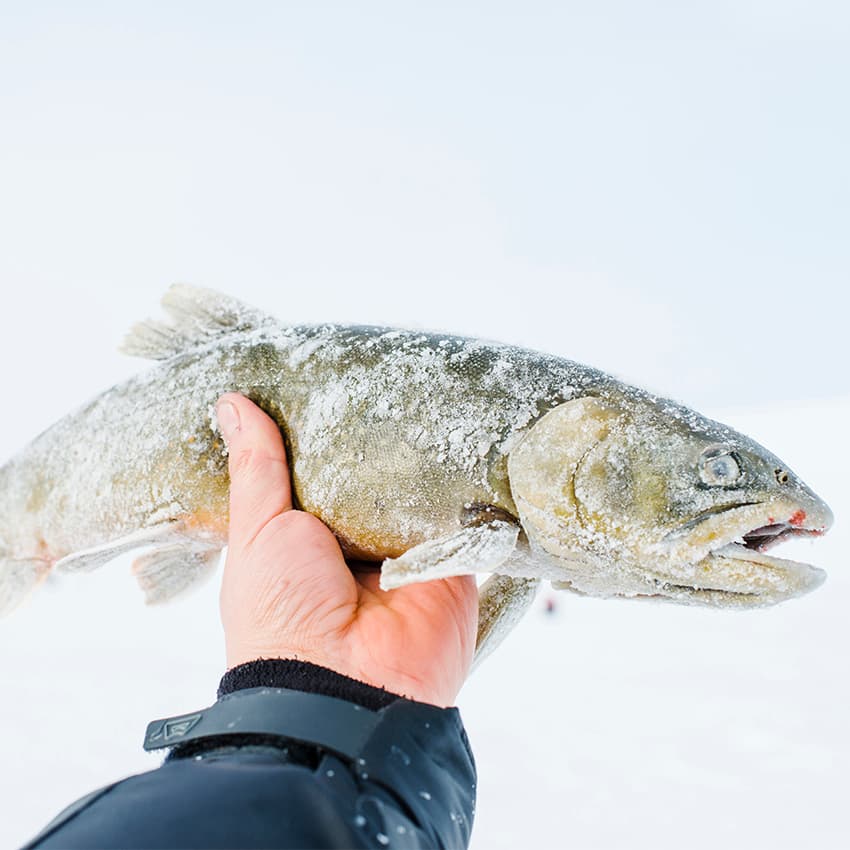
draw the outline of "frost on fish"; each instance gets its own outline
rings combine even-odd
[[[493,651],[526,613],[534,599],[540,584],[540,579],[532,578],[514,578],[507,575],[496,573],[488,578],[479,591],[479,617],[473,670]]]
[[[385,562],[384,586],[472,572],[495,572],[498,577],[482,592],[480,644],[490,650],[525,608],[541,578],[583,594],[663,598],[697,604],[751,607],[796,596],[821,582],[820,570],[765,555],[765,549],[793,534],[821,534],[831,523],[830,511],[783,463],[745,436],[666,399],[653,396],[580,364],[498,343],[384,328],[339,326],[289,327],[231,297],[177,285],[162,300],[167,318],[135,325],[123,350],[160,362],[154,369],[110,390],[50,428],[0,471],[0,610],[14,607],[57,561],[62,569],[93,569],[124,550],[147,547],[134,570],[150,602],[168,599],[209,573],[227,536],[227,465],[213,412],[223,391],[243,392],[277,420],[288,444],[296,503],[329,524],[349,557]]]

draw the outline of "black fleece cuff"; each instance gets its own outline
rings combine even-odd
[[[218,698],[242,689],[258,687],[274,687],[319,694],[346,700],[371,710],[376,711],[405,698],[381,688],[377,688],[324,667],[304,661],[274,658],[258,660],[242,664],[227,671],[219,683]]]

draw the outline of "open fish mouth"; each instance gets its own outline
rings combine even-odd
[[[826,529],[805,528],[793,525],[789,523],[774,523],[757,528],[743,535],[742,546],[752,551],[764,552],[776,545],[792,537],[814,537],[823,535]]]
[[[656,591],[648,594],[708,605],[740,607],[751,607],[771,605],[809,592],[820,586],[826,578],[826,572],[812,565],[769,555],[767,551],[782,543],[794,538],[822,536],[831,524],[832,516],[824,505],[806,515],[801,509],[791,513],[787,522],[772,521],[736,532],[728,528],[718,536],[718,544],[695,563],[686,578],[679,572],[668,577],[652,576]],[[757,506],[743,506],[727,511],[742,519]],[[716,513],[712,518],[714,525],[721,517]]]

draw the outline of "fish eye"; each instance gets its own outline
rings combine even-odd
[[[700,476],[702,481],[709,486],[729,486],[736,483],[741,477],[742,473],[740,461],[735,453],[724,447],[714,447],[704,451],[700,469]]]

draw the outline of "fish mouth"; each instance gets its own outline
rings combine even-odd
[[[832,523],[832,516],[825,504],[818,502],[804,508],[786,503],[769,506],[762,504],[745,504],[709,511],[677,530],[677,537],[696,535],[699,545],[692,551],[691,568],[673,570],[669,576],[655,575],[650,578],[655,587],[647,596],[660,596],[693,603],[730,607],[751,607],[771,605],[812,591],[824,582],[827,573],[812,565],[777,557],[766,552],[791,539],[822,536]],[[788,517],[778,522],[775,516]]]
[[[793,537],[815,537],[822,536],[826,529],[802,528],[784,522],[770,524],[754,529],[743,535],[742,542],[743,547],[750,550],[763,553],[776,545]]]

